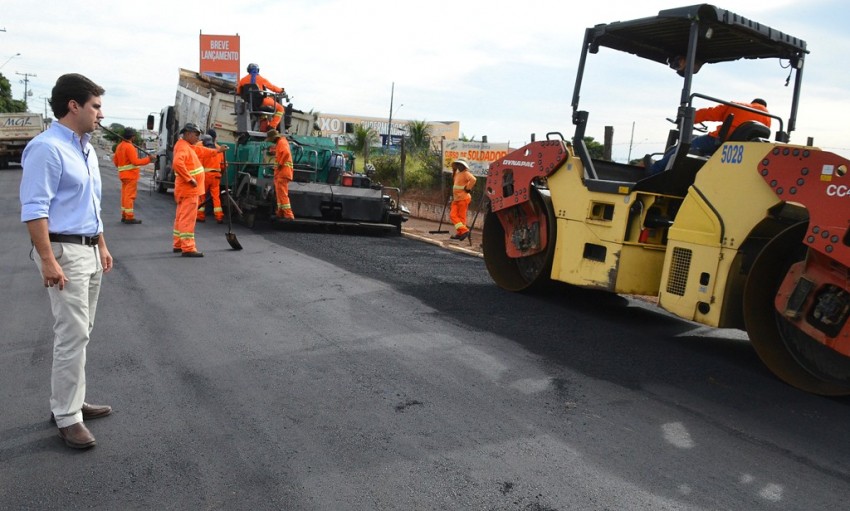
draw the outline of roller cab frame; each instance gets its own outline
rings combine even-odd
[[[528,291],[553,280],[587,288],[657,297],[659,306],[682,318],[714,327],[745,329],[764,364],[781,379],[805,391],[827,395],[850,394],[850,244],[850,193],[849,160],[816,147],[789,143],[798,112],[806,48],[802,40],[716,6],[703,4],[659,11],[656,16],[586,28],[572,100],[572,122],[576,128],[571,141],[556,132],[511,153],[490,165],[486,191],[490,205],[483,233],[484,257],[489,273],[498,285],[512,291]],[[664,172],[650,176],[644,166],[593,159],[584,142],[590,112],[578,107],[583,79],[592,57],[603,49],[621,51],[663,66],[657,71],[669,74],[668,62],[684,56],[680,97],[670,97],[676,125],[667,139],[676,149]],[[695,75],[702,67],[772,58],[782,65],[793,88],[788,105],[770,104],[771,112],[787,111],[787,119],[771,113],[772,129],[747,124],[731,133],[723,133],[724,144],[711,156],[689,154],[696,103],[730,104],[733,98],[716,97],[695,89]],[[630,98],[633,84],[624,79],[620,101]]]

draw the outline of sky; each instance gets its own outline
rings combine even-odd
[[[393,120],[459,121],[461,134],[469,138],[487,136],[489,142],[508,142],[514,148],[554,131],[570,138],[573,132],[571,100],[584,29],[597,24],[654,16],[661,9],[688,5],[692,2],[602,0],[570,7],[562,0],[516,0],[406,2],[398,0],[241,0],[237,2],[138,2],[42,0],[38,2],[6,1],[0,13],[0,70],[10,81],[14,99],[23,99],[26,73],[30,110],[44,113],[52,85],[61,73],[83,73],[107,90],[103,98],[104,122],[143,127],[146,116],[174,102],[179,68],[198,70],[199,34],[240,34],[242,71],[251,62],[258,63],[263,76],[286,89],[297,110],[388,118],[392,98]],[[850,117],[850,82],[844,76],[842,63],[850,52],[850,4],[841,0],[810,0],[804,9],[791,0],[750,0],[742,6],[714,4],[806,41],[811,54],[807,58],[796,132],[791,133],[791,142],[803,144],[812,136],[816,145],[850,159],[850,139],[842,122]],[[613,158],[619,162],[662,150],[672,124],[664,119],[675,116],[682,81],[661,64],[604,52],[589,58],[580,108],[591,112],[587,135],[602,141],[605,126],[614,126]],[[765,97],[773,112],[788,120],[790,89],[783,86],[789,72],[773,62],[757,66],[705,66],[695,78],[694,91],[734,101]]]

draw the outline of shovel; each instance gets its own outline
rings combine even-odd
[[[237,239],[235,233],[232,232],[232,209],[235,208],[239,211],[240,215],[242,214],[241,210],[230,194],[229,184],[226,174],[225,177],[225,194],[227,198],[228,204],[227,212],[228,230],[226,234],[226,239],[230,246],[235,250],[242,250],[243,248]]]

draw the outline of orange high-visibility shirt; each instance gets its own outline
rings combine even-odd
[[[210,152],[199,153],[198,155],[205,172],[221,172],[222,166],[223,153],[217,151],[211,148],[202,147],[205,149],[209,149]]]
[[[115,150],[113,161],[118,171],[120,176],[122,172],[135,170],[139,170],[139,167],[150,163],[150,157],[138,158],[137,151],[133,145],[129,141],[123,140],[118,145]]]
[[[261,90],[270,90],[274,92],[279,93],[283,91],[283,89],[274,85],[262,76],[258,74],[256,77],[255,83],[259,88]],[[236,91],[237,94],[240,94],[243,86],[251,83],[251,75],[249,74],[243,77],[238,83]]]
[[[727,105],[721,104],[716,106],[699,109],[695,112],[695,124],[703,122],[724,122],[730,113],[735,115],[727,133],[730,134],[742,123],[748,121],[756,121],[761,123],[769,128],[771,125],[771,117],[758,114]],[[768,113],[767,108],[758,103],[735,103],[737,104],[759,110]],[[714,137],[718,137],[722,124],[719,125],[709,134]]]
[[[459,200],[470,199],[471,195],[465,190],[467,189],[472,190],[477,180],[475,176],[469,170],[464,170],[455,172],[453,178],[453,194],[454,200]]]
[[[176,142],[174,147],[172,167],[175,173],[175,196],[187,195],[191,190],[197,195],[199,190],[203,190],[204,182],[203,176],[204,172],[203,167],[193,146],[182,138]],[[191,179],[195,179],[197,183],[197,187],[193,187],[189,182]]]
[[[278,138],[274,148],[276,164],[275,173],[282,173],[282,177],[291,180],[294,178],[294,168],[290,146],[288,140],[282,136]]]

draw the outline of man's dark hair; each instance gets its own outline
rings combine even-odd
[[[71,73],[60,76],[52,90],[51,97],[49,102],[56,118],[61,119],[69,113],[68,102],[74,100],[82,106],[92,97],[101,96],[105,93],[104,89],[83,75],[74,73]]]
[[[751,104],[759,104],[765,107],[767,107],[767,104],[765,100],[760,98],[756,98],[751,101]]]

